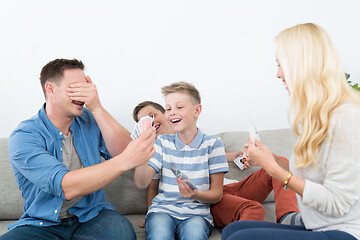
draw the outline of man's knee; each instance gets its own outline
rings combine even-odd
[[[106,224],[101,225],[104,227],[104,231],[106,231],[111,234],[110,235],[114,236],[114,238],[108,238],[111,239],[136,239],[136,237],[134,229],[132,225],[128,219],[122,215],[115,211],[111,210],[103,210],[106,211],[106,217],[102,218],[106,221]]]
[[[97,217],[87,222],[81,224],[81,226],[77,228],[73,235],[73,239],[119,239],[136,239],[135,231],[132,225],[128,219],[114,210],[102,210]]]

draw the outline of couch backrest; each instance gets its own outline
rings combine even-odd
[[[122,214],[142,214],[146,213],[146,189],[140,190],[135,186],[133,179],[134,168],[124,173],[104,188],[106,195],[106,200],[114,204],[115,208]],[[7,138],[0,138],[0,219],[19,219],[23,213],[23,199],[20,191],[17,186],[9,159],[7,149]],[[290,129],[281,129],[279,130],[268,130],[259,132],[260,140],[275,154],[289,158],[292,151],[295,139]],[[247,142],[248,136],[248,132],[225,132],[217,135],[223,140],[226,151],[233,152],[243,148],[243,144]],[[226,178],[240,180],[247,176],[258,169],[258,167],[254,167],[241,171],[234,163],[229,164],[230,170],[225,176]],[[273,197],[271,194],[266,201],[273,201]]]
[[[23,206],[24,202],[19,189],[16,183],[14,175],[13,170],[10,163],[7,148],[7,138],[0,138],[0,220],[6,220],[19,219],[23,213]]]
[[[295,138],[291,129],[278,129],[276,130],[269,130],[259,131],[260,141],[268,147],[271,151],[277,155],[285,157],[289,159],[292,153],[295,142]],[[248,132],[242,131],[234,132],[225,132],[217,134],[222,140],[224,144],[226,152],[234,152],[240,149],[244,150],[244,144],[248,142]],[[260,168],[259,166],[253,166],[247,169],[241,170],[233,163],[229,163],[229,172],[225,174],[225,178],[231,179],[240,180],[246,177]],[[274,201],[274,196],[272,191],[271,193],[265,201],[265,202],[269,202]]]
[[[104,187],[104,191],[106,194],[106,201],[111,202],[119,213],[124,214],[145,214],[147,211],[146,195],[147,189],[143,189],[141,190],[137,188],[134,182],[134,168],[122,174],[116,179],[111,183]]]
[[[283,156],[289,159],[292,153],[295,142],[295,138],[291,129],[278,129],[276,130],[269,130],[259,131],[260,141],[267,146],[270,151],[279,156]],[[217,134],[222,140],[224,144],[226,152],[234,152],[240,149],[244,149],[244,144],[248,142],[248,132],[242,131],[232,132],[225,132]],[[230,170],[225,176],[226,178],[240,180],[257,170],[259,167],[255,166],[241,171],[240,169],[236,167],[234,163],[229,164]]]
[[[15,179],[12,167],[10,163],[7,148],[8,138],[0,138],[0,220],[9,220],[18,219],[22,216],[24,203],[22,196]],[[106,194],[106,200],[112,203],[121,214],[135,214],[146,213],[146,189],[140,190],[134,185],[133,177],[134,169],[133,169],[124,173],[103,189]]]

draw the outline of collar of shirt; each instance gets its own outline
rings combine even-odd
[[[189,145],[190,147],[198,149],[203,141],[204,137],[204,133],[198,128],[196,129],[198,130],[196,135],[192,142]],[[186,145],[186,143],[185,145],[179,137],[177,132],[175,135],[175,145],[177,150],[184,148]]]

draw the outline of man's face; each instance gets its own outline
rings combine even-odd
[[[71,100],[68,95],[67,88],[72,84],[78,82],[86,82],[85,76],[84,72],[80,69],[67,69],[63,71],[63,76],[59,84],[52,83],[53,92],[50,96],[48,95],[51,99],[50,101],[61,115],[65,115],[65,117],[77,117],[82,116],[84,103],[82,102]]]

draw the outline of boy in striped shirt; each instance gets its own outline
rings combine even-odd
[[[156,153],[146,164],[136,168],[134,176],[135,184],[140,188],[147,187],[156,173],[161,173],[159,188],[159,194],[154,198],[147,214],[145,230],[147,239],[207,239],[212,229],[213,221],[210,211],[210,204],[220,201],[222,196],[224,173],[228,171],[227,161],[223,144],[219,137],[204,134],[197,128],[196,123],[202,109],[200,95],[197,89],[191,84],[184,82],[178,82],[162,88],[162,92],[165,97],[166,109],[165,116],[172,126],[175,134],[159,136],[155,142]],[[189,177],[198,190],[191,188],[184,180],[177,178],[171,170],[171,166],[178,169]]]

